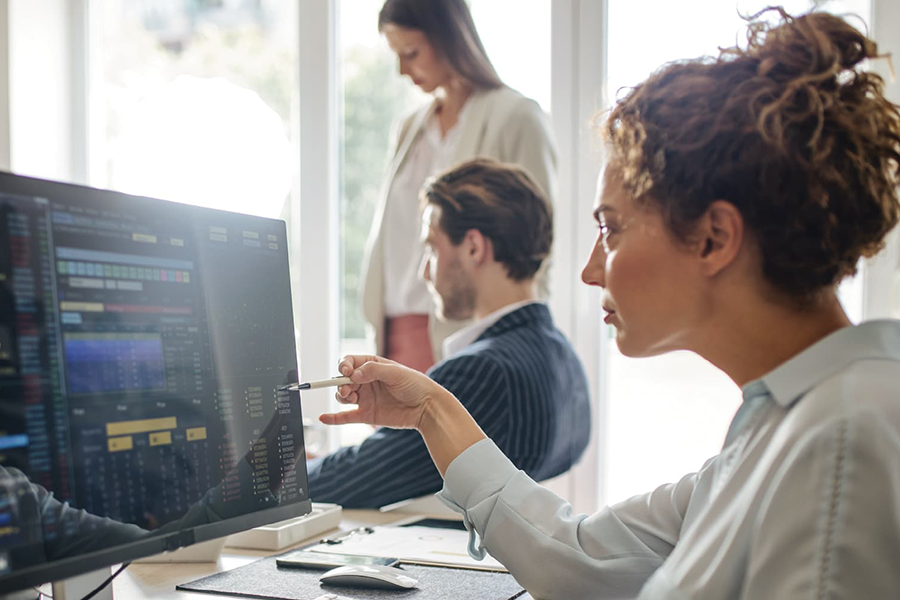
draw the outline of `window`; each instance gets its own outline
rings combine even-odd
[[[900,242],[900,238],[898,238],[897,232],[895,232],[892,246],[888,246],[888,250],[891,254],[894,267],[893,274],[887,284],[890,288],[890,316],[896,319],[900,319]]]
[[[399,74],[396,57],[378,31],[378,14],[384,0],[341,0],[338,11],[340,80],[343,88],[343,112],[340,153],[341,308],[341,353],[371,352],[365,341],[365,326],[360,307],[360,284],[363,256],[388,159],[390,130],[393,122],[432,99]],[[548,112],[550,101],[550,0],[471,0],[470,9],[488,54],[504,83],[537,100]],[[345,443],[354,443],[360,435],[350,433],[354,427],[344,427]],[[508,18],[511,13],[517,14],[517,26],[510,30]],[[371,431],[360,427],[356,431]]]
[[[73,21],[69,3],[57,0],[39,8],[36,3],[17,3],[10,14],[11,74],[11,156],[16,171],[63,179],[71,177],[67,164],[81,161],[87,149],[91,184],[290,218],[286,195],[298,161],[292,154],[297,129],[299,12],[320,12],[327,3],[272,0],[81,0],[70,4],[89,7],[90,79],[83,81],[77,57],[85,23]],[[714,52],[717,45],[731,44],[740,25],[734,1],[699,0],[688,5],[658,0],[606,0],[602,2],[552,2],[548,0],[468,0],[486,48],[504,81],[553,111],[560,144],[560,183],[571,191],[561,202],[589,202],[597,170],[590,160],[588,120],[601,107],[594,86],[606,65],[608,93],[639,81],[665,60]],[[602,475],[606,500],[616,501],[693,470],[718,450],[739,394],[719,372],[694,357],[678,354],[638,362],[619,356],[611,342],[601,370],[609,374],[600,397]],[[322,202],[340,201],[341,320],[339,330],[328,332],[341,338],[343,352],[365,348],[358,295],[360,264],[384,169],[391,121],[428,99],[396,73],[396,61],[377,32],[377,14],[383,0],[341,0],[331,5],[338,14],[337,30],[311,42],[317,57],[336,56],[343,93],[340,121],[339,197],[317,198]],[[594,327],[581,329],[591,296],[580,286],[573,286],[571,318],[556,314],[560,327],[586,342],[576,344],[585,357],[596,356]],[[568,239],[578,241],[570,275],[574,282],[593,230],[582,221],[587,209],[566,211]],[[895,235],[889,274],[875,278],[891,295],[890,314],[900,318],[900,239]],[[157,121],[169,93],[185,93],[184,105],[206,120],[194,124],[182,112]],[[872,293],[855,281],[842,295],[849,310],[862,314]],[[824,5],[829,9],[869,16],[869,0],[845,0]],[[81,139],[80,90],[69,87],[87,86],[90,98],[88,140]],[[551,4],[553,8],[555,101],[550,107]],[[249,145],[262,132],[269,132],[263,155],[244,152]],[[210,90],[227,89],[236,109],[228,110]],[[766,4],[756,0],[739,0],[736,7],[746,14]],[[244,108],[262,123],[259,131],[247,131]],[[659,416],[660,429],[649,431],[644,417],[650,410]],[[598,359],[585,360],[591,379],[600,379]],[[663,457],[653,448],[683,448],[685,452]],[[590,501],[580,506],[593,510],[595,480],[590,480]],[[325,94],[319,85],[306,85],[306,95]],[[788,10],[804,10],[805,0],[791,0]],[[241,181],[256,181],[252,194],[231,192],[247,189]],[[243,174],[246,178],[229,187],[221,184]],[[894,0],[871,0],[883,10]],[[194,128],[191,138],[174,124]],[[688,392],[682,381],[700,382]],[[581,480],[597,477],[594,467]],[[52,76],[32,77],[38,71]]]
[[[377,30],[378,14],[384,0],[341,0],[339,17],[340,80],[343,88],[343,118],[340,149],[340,214],[342,278],[341,283],[341,353],[372,351],[365,346],[365,326],[360,307],[360,280],[364,250],[378,200],[384,170],[388,160],[389,137],[393,121],[428,101],[428,97],[398,75],[395,57]]]
[[[105,0],[94,5],[91,15],[92,30],[97,32],[91,40],[90,183],[138,194],[271,217],[289,216],[288,195],[291,188],[296,161],[291,139],[293,106],[297,95],[297,3],[253,0],[188,1],[184,0],[150,1]]]
[[[740,390],[721,372],[693,354],[679,352],[648,359],[633,359],[622,356],[611,340],[606,358],[607,383],[603,399],[606,404],[606,425],[603,438],[606,480],[604,488],[606,502],[613,503],[650,490],[700,468],[705,461],[720,450],[728,425],[741,399]],[[613,99],[623,87],[640,82],[666,61],[715,53],[719,46],[735,45],[742,22],[737,12],[751,14],[767,6],[767,2],[754,0],[735,3],[716,0],[697,0],[686,12],[685,5],[661,0],[609,0],[608,41],[608,88]],[[858,321],[862,313],[862,287],[859,279],[843,285],[842,298],[852,317]],[[829,3],[829,11],[855,13],[867,23],[870,8],[867,0]],[[799,13],[810,8],[805,0],[783,3],[789,12]]]
[[[359,283],[364,249],[378,199],[383,173],[388,160],[388,144],[391,123],[432,99],[398,74],[397,60],[378,31],[377,20],[383,0],[341,0],[339,20],[341,80],[343,88],[343,116],[341,146],[341,231],[342,235],[341,332],[343,352],[364,350],[365,325],[360,310]],[[470,4],[474,19],[487,52],[502,79],[509,85],[537,101],[548,111],[550,102],[550,0],[473,0]],[[510,32],[507,17],[512,12],[517,13],[517,27]]]

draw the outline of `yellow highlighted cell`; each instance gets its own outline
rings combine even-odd
[[[163,418],[126,421],[107,423],[106,427],[108,436],[129,435],[154,431],[175,429],[177,426],[177,417],[167,417]]]
[[[148,234],[134,233],[133,232],[132,237],[133,241],[140,242],[149,243],[153,243],[153,244],[157,243],[157,236]]]
[[[110,452],[114,452],[131,450],[133,447],[133,438],[130,436],[125,436],[121,437],[108,438],[108,448]]]
[[[157,432],[149,434],[149,443],[151,447],[153,446],[168,445],[172,443],[172,435],[170,431],[166,431],[162,432]]]
[[[99,340],[108,341],[128,341],[161,340],[161,335],[157,333],[68,333],[64,334],[66,341],[95,341]]]
[[[82,302],[61,301],[60,304],[60,308],[62,311],[81,312],[104,312],[104,303]]]
[[[195,428],[190,428],[186,430],[186,437],[188,441],[196,441],[203,440],[207,438],[207,431],[205,427],[199,427]]]

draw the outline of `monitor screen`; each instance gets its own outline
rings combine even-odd
[[[299,515],[310,511],[298,393],[278,391],[281,385],[298,381],[285,223],[280,221],[0,173],[0,591],[9,591]]]

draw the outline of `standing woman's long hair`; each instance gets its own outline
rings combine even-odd
[[[493,89],[504,86],[486,53],[465,0],[386,0],[379,13],[378,26],[380,33],[387,24],[422,31],[437,52],[443,56],[459,75],[478,88],[485,89]]]

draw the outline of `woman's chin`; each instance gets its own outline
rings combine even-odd
[[[638,358],[652,356],[659,353],[652,351],[648,345],[637,340],[621,327],[616,327],[615,341],[620,353],[624,356],[631,358]]]

